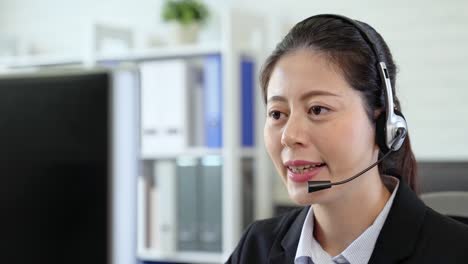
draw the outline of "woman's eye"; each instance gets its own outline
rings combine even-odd
[[[271,111],[269,114],[270,117],[276,120],[280,119],[281,117],[281,112],[279,111]]]
[[[318,115],[323,114],[329,111],[329,109],[325,107],[321,106],[312,106],[309,111],[310,113],[314,115]]]

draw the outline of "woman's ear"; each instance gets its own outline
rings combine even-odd
[[[383,112],[382,109],[378,109],[373,112],[373,119],[375,127],[375,146],[377,150],[380,150],[379,141],[379,133],[381,133],[381,129],[379,129],[379,125],[378,120],[379,122],[379,117],[382,113]]]
[[[373,120],[376,121],[377,119],[384,110],[382,109],[378,109],[374,111],[373,116]]]

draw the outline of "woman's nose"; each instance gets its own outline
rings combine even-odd
[[[299,120],[295,119],[289,119],[284,128],[283,131],[281,139],[281,144],[284,146],[291,148],[298,146],[300,146],[305,145],[307,137],[307,133],[306,129],[302,123]]]

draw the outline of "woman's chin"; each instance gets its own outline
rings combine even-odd
[[[291,200],[295,203],[301,206],[305,206],[318,203],[323,203],[327,196],[328,196],[329,190],[322,190],[317,192],[311,193],[308,192],[307,182],[302,183],[288,182],[287,187],[288,193]]]
[[[311,204],[316,203],[317,196],[314,192],[314,194],[308,193],[307,184],[307,182],[301,184],[293,183],[288,183],[288,184],[287,188],[290,199],[295,203],[302,206],[310,205]]]

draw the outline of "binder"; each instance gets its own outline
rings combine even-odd
[[[254,158],[242,158],[242,186],[243,220],[242,225],[245,230],[248,226],[248,225],[252,223],[254,219],[254,177]]]
[[[137,251],[148,248],[149,241],[148,243],[147,227],[148,219],[147,214],[148,210],[147,208],[148,200],[147,196],[148,190],[145,177],[143,175],[139,175],[137,178],[137,219]]]
[[[176,160],[177,166],[177,219],[178,223],[177,238],[177,249],[182,251],[187,250],[199,250],[199,226],[198,216],[199,212],[198,207],[199,201],[198,197],[199,193],[198,186],[198,159],[193,157],[181,157]]]
[[[158,249],[161,239],[159,232],[159,219],[158,219],[160,211],[159,206],[159,196],[158,187],[156,184],[157,180],[156,175],[157,177],[155,170],[151,174],[147,175],[148,184],[147,195],[148,203],[147,207],[148,211],[148,221],[147,225],[148,235],[147,244],[150,249]],[[154,167],[154,161],[153,164]]]
[[[162,253],[167,254],[174,253],[176,249],[176,236],[177,230],[176,213],[176,199],[177,195],[176,182],[176,166],[174,160],[157,160],[155,163],[155,169],[157,189],[157,219],[158,229],[157,231],[159,238],[158,248]]]
[[[222,147],[222,76],[221,57],[218,53],[217,55],[210,55],[204,58],[204,63],[203,61],[204,69],[203,77],[204,87],[204,114],[205,136],[205,143],[207,148],[218,148]]]
[[[221,252],[222,248],[222,157],[218,156],[204,156],[202,160],[200,168],[200,177],[199,181],[201,185],[200,192],[201,196],[200,203],[200,251]]]
[[[187,62],[182,59],[174,59],[141,63],[140,68],[142,96],[141,100],[142,124],[142,156],[151,158],[155,156],[168,154],[169,155],[179,153],[185,149],[188,143],[187,112],[188,112],[187,103],[187,91],[190,77]]]
[[[205,146],[204,114],[204,98],[203,69],[202,65],[197,65],[193,62],[190,66],[190,78],[189,97],[189,116],[188,120],[189,126],[189,146],[194,147],[201,147]]]
[[[157,249],[158,245],[159,237],[156,226],[158,226],[157,221],[157,188],[153,161],[146,160],[141,163],[141,169],[140,176],[138,176],[138,231],[138,250]]]
[[[241,61],[241,110],[242,122],[241,120],[242,131],[241,135],[242,135],[241,141],[243,147],[250,147],[254,146],[254,126],[255,128],[254,111],[255,104],[254,95],[255,94],[254,87],[254,64],[252,60],[244,56]]]

